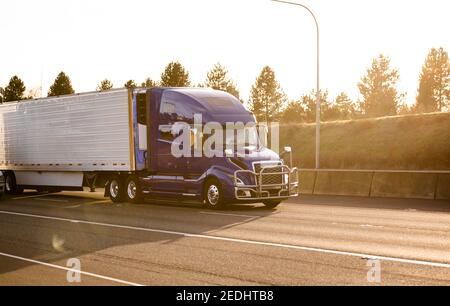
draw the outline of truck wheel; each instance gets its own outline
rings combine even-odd
[[[281,204],[281,201],[264,201],[263,204],[268,208],[272,208],[272,209],[277,207],[277,206]]]
[[[224,202],[223,197],[222,188],[219,181],[216,179],[209,179],[206,183],[204,189],[204,202],[208,209],[222,209],[224,206]]]
[[[16,184],[16,181],[15,176],[13,172],[6,172],[5,175],[5,190],[6,194],[17,195],[17,194],[21,194],[23,191],[23,189],[18,187]]]
[[[118,176],[112,176],[110,180],[108,186],[109,186],[109,190],[110,198],[114,203],[118,203],[123,202],[124,194],[124,186],[122,182]]]
[[[133,203],[137,204],[142,202],[142,193],[138,179],[134,176],[130,176],[127,180],[126,185],[126,196],[127,202]]]
[[[9,172],[6,172],[5,175],[5,192],[8,194],[13,194],[13,189],[15,185],[14,179],[13,175]]]

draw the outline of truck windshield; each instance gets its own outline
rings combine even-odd
[[[259,150],[262,145],[259,135],[258,130],[256,126],[248,126],[241,128],[232,128],[234,129],[227,128],[225,135],[224,134],[226,147],[243,148],[247,150]]]

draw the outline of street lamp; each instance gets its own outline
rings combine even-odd
[[[321,114],[320,95],[320,66],[319,49],[320,51],[319,44],[319,27],[317,19],[312,11],[306,6],[302,4],[287,1],[279,0],[271,0],[271,1],[280,3],[293,5],[302,7],[308,11],[314,19],[317,31],[317,78],[316,101],[316,158],[315,156],[316,162],[316,169],[320,169],[320,123],[321,125],[320,118]]]

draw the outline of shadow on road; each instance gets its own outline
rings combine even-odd
[[[177,205],[173,202],[168,205],[147,203],[137,205],[124,203],[114,204],[104,198],[100,194],[80,193],[44,194],[30,192],[21,196],[4,198],[0,203],[0,211],[16,212],[26,214],[48,216],[66,219],[79,220],[162,230],[195,234],[206,234],[257,220],[273,214],[277,209],[268,209],[262,205],[233,205],[222,211],[209,211],[204,209],[199,205]],[[102,250],[120,246],[160,242],[166,244],[172,243],[184,237],[171,234],[157,233],[121,228],[82,223],[62,221],[4,214],[0,214],[0,252],[45,262],[52,263],[79,257],[86,254],[98,253]],[[21,269],[34,264],[24,261],[16,260],[5,263],[0,255],[0,275]],[[234,217],[232,214],[246,213],[249,217]]]

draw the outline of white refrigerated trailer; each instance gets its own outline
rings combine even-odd
[[[7,191],[14,193],[26,188],[41,190],[82,190],[83,185],[89,185],[89,180],[99,173],[115,173],[135,171],[132,96],[128,89],[120,89],[103,92],[96,92],[0,104],[0,168],[5,176]]]

